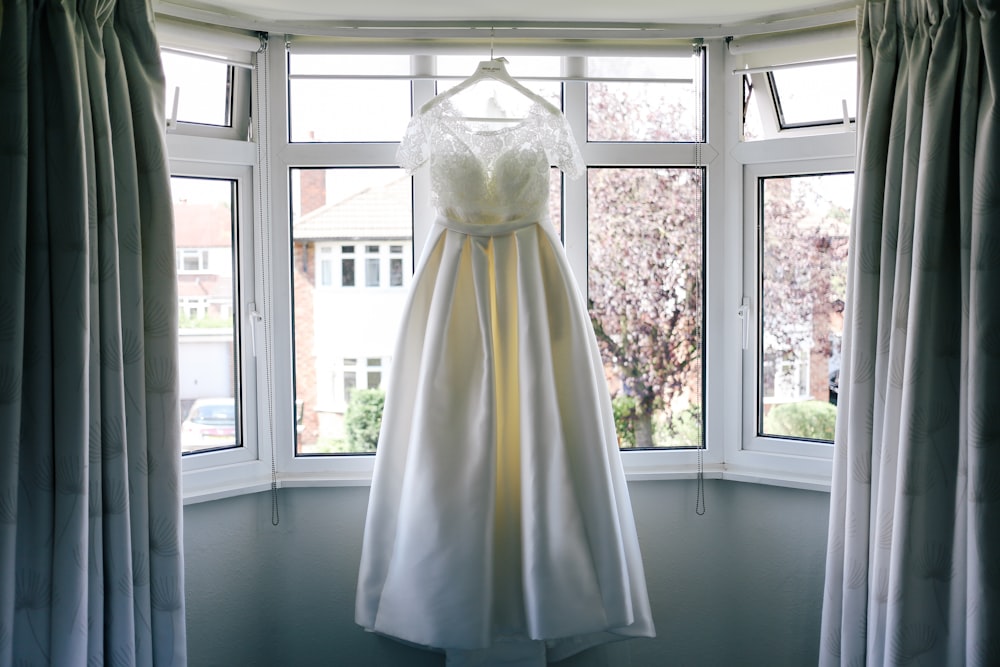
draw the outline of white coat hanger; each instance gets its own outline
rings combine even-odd
[[[490,59],[480,62],[473,74],[455,86],[431,99],[421,108],[420,113],[424,113],[446,100],[482,81],[487,80],[494,81],[504,84],[528,98],[550,112],[557,115],[562,112],[550,102],[521,84],[507,72],[506,67],[507,60],[503,57],[495,58],[493,51],[493,31],[491,31]],[[488,118],[469,118],[465,120],[471,120],[497,122],[506,122],[523,120],[519,118],[492,117]]]

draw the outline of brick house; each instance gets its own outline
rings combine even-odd
[[[297,169],[300,207],[298,215],[293,217],[293,285],[295,360],[295,383],[300,452],[323,450],[343,438],[343,417],[353,389],[386,387],[396,334],[413,267],[411,179],[394,169],[390,178],[327,202],[331,180],[338,178],[338,170]]]

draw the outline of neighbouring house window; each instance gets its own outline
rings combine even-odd
[[[355,267],[354,246],[342,246],[341,251],[342,258],[341,261],[341,286],[346,287],[353,287],[355,284]]]
[[[403,245],[392,245],[389,248],[390,254],[389,263],[390,287],[401,287],[403,284]]]
[[[380,248],[378,245],[367,245],[365,250],[366,254],[365,265],[365,283],[366,287],[376,287],[380,286],[380,258],[379,260]]]
[[[333,286],[333,247],[326,246],[318,248],[319,260],[318,258],[319,274],[319,285],[326,287]]]

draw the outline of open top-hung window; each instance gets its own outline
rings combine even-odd
[[[856,84],[856,58],[845,57],[771,69],[768,73],[768,80],[780,129],[841,124],[849,127],[855,120],[857,103]]]
[[[729,45],[735,66],[732,73],[742,79],[743,140],[748,141],[851,130],[855,121],[857,102],[857,83],[854,27],[852,23],[805,31],[783,39],[772,37],[754,37],[733,39]]]
[[[233,31],[217,31],[170,19],[160,19],[157,28],[165,79],[165,113],[169,131],[188,135],[246,140],[249,130],[249,110],[252,60],[260,45],[259,38],[248,33]]]

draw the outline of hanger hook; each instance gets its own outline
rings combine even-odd
[[[490,39],[490,59],[493,60],[494,58],[494,47],[495,27],[491,26]]]

